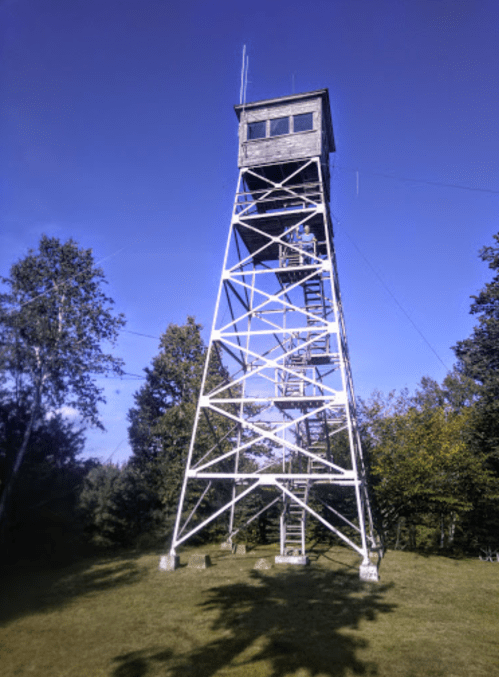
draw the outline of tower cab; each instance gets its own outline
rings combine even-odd
[[[328,89],[243,104],[234,107],[239,120],[239,148],[238,163],[239,167],[255,167],[278,163],[285,163],[319,156],[323,165],[328,165],[329,154],[335,151],[335,146],[330,109]]]
[[[329,156],[335,149],[328,90],[321,90],[237,105],[235,109],[239,122],[239,145],[238,160],[241,176],[236,212],[240,217],[239,232],[249,252],[254,255],[255,262],[281,259],[283,251],[282,242],[265,240],[263,233],[274,238],[298,238],[299,223],[306,217],[307,210],[315,212],[306,222],[317,243],[325,242],[324,220],[318,210],[329,198]]]

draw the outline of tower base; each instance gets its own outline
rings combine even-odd
[[[275,557],[275,564],[286,564],[297,565],[301,566],[309,564],[309,558],[305,555],[279,555]]]
[[[165,555],[160,558],[159,570],[164,571],[172,571],[176,570],[179,566],[179,556],[175,555]]]
[[[377,565],[369,561],[361,563],[359,570],[359,574],[360,580],[365,581],[379,582],[379,574]]]

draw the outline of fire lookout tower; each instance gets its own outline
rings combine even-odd
[[[162,558],[161,568],[175,569],[177,547],[224,512],[228,519],[227,548],[242,527],[279,509],[280,554],[275,561],[306,565],[306,518],[314,518],[361,556],[360,577],[377,581],[377,568],[368,557],[376,547],[356,414],[356,408],[337,270],[329,205],[330,182],[329,156],[335,149],[328,90],[315,91],[235,106],[239,122],[239,177],[211,334],[170,554]]]

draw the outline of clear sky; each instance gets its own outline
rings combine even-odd
[[[45,234],[92,248],[109,281],[108,292],[129,321],[115,352],[125,359],[127,373],[140,375],[158,350],[158,338],[170,322],[183,323],[189,313],[202,323],[208,340],[237,178],[237,120],[232,107],[239,102],[242,47],[246,43],[249,56],[248,102],[328,87],[337,149],[332,157],[332,206],[340,277],[356,393],[366,399],[374,390],[413,389],[425,374],[440,381],[453,363],[452,345],[469,335],[474,321],[469,312],[470,299],[491,275],[476,253],[499,229],[499,124],[499,3],[495,0],[252,0],[251,4],[216,0],[0,0],[0,276]],[[122,461],[129,455],[126,414],[141,380],[132,378],[105,381],[108,404],[100,410],[108,433],[89,432],[85,454]]]

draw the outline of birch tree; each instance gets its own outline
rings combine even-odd
[[[121,375],[123,362],[103,349],[113,345],[125,321],[123,315],[113,313],[113,300],[103,292],[104,272],[94,264],[92,250],[81,248],[71,239],[64,243],[43,235],[37,251],[31,249],[26,256],[11,267],[9,278],[0,278],[7,291],[0,296],[0,366],[5,388],[10,392],[15,401],[23,401],[29,412],[21,443],[10,471],[10,477],[0,497],[0,522],[4,518],[12,488],[23,463],[33,429],[49,410],[56,411],[65,406],[75,409],[85,423],[102,428],[97,405],[105,401],[102,392],[96,383],[96,376]]]

